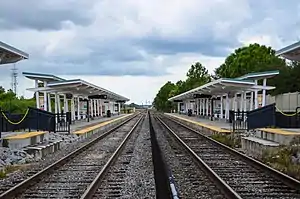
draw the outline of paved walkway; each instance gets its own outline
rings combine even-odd
[[[72,132],[77,131],[90,126],[93,126],[99,123],[114,119],[125,115],[127,114],[119,114],[121,115],[117,115],[109,117],[110,118],[104,117],[100,117],[96,119],[92,120],[91,120],[88,122],[85,120],[75,122],[75,124],[72,124],[70,127],[70,132]]]
[[[182,114],[174,113],[170,113],[173,115],[184,118],[188,120],[192,120],[198,122],[208,125],[214,126],[222,129],[228,130],[233,129],[230,127],[230,123],[227,123],[223,121],[213,121],[206,119],[201,118],[194,116],[189,116]]]

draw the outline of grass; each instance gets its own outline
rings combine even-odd
[[[217,141],[218,141],[230,147],[235,148],[239,148],[241,146],[240,141],[239,139],[234,138],[230,135],[219,134],[215,134],[210,137]]]
[[[300,180],[300,163],[293,163],[292,160],[292,156],[300,152],[300,147],[298,146],[282,146],[277,149],[270,151],[266,150],[263,155],[262,160],[262,162],[274,168],[275,169],[280,171],[286,174],[299,180]]]
[[[21,170],[28,166],[28,165],[23,164],[21,165],[10,165],[5,167],[1,170],[0,171],[0,179],[4,179],[3,178],[7,177],[7,175],[14,172],[18,170]]]

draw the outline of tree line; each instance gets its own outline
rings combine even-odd
[[[239,77],[248,73],[269,71],[274,70],[279,70],[279,75],[276,76],[268,80],[268,85],[277,87],[268,93],[272,95],[276,95],[284,93],[300,91],[300,63],[295,61],[287,61],[284,59],[275,56],[275,50],[266,46],[255,43],[248,46],[238,48],[226,58],[223,64],[222,64],[214,70],[213,74],[209,74],[207,68],[199,62],[192,64],[186,75],[186,80],[180,80],[175,83],[168,81],[160,88],[154,99],[153,104],[157,110],[161,111],[168,112],[172,109],[178,108],[171,102],[167,100],[169,98],[205,84],[216,79],[223,78],[234,78]]]
[[[22,95],[21,97],[17,97],[15,93],[11,90],[7,90],[7,91],[2,87],[0,85],[0,109],[4,111],[7,111],[11,113],[25,113],[28,107],[35,107],[35,100],[34,98],[30,99],[25,99]]]

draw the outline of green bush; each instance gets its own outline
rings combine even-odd
[[[233,148],[237,148],[240,147],[240,141],[237,139],[232,138],[230,135],[219,134],[215,134],[211,136],[214,140],[218,141],[228,146]]]

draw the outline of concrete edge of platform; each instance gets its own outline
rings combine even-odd
[[[224,129],[210,125],[204,124],[200,122],[195,121],[186,119],[186,118],[181,117],[168,113],[163,113],[166,115],[188,123],[191,124],[195,125],[197,128],[198,129],[205,132],[205,133],[214,134],[228,134],[232,132],[229,130]]]
[[[82,139],[84,139],[91,136],[92,135],[98,133],[102,130],[110,127],[116,123],[117,122],[121,122],[125,119],[134,114],[131,113],[120,117],[114,118],[113,119],[104,121],[94,125],[94,126],[87,127],[77,131],[75,131],[72,133],[78,136]]]

